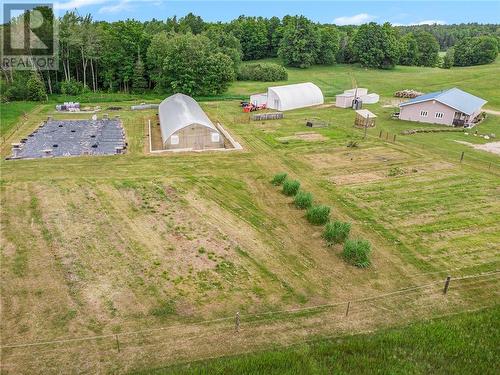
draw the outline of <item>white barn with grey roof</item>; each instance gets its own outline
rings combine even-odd
[[[410,121],[414,121],[447,125],[452,126],[464,126],[469,127],[474,125],[477,117],[481,114],[482,106],[488,102],[483,99],[463,91],[457,88],[453,88],[448,90],[421,95],[399,105],[400,109],[399,119]]]
[[[224,147],[224,141],[223,137],[217,128],[211,121],[196,101],[192,98],[184,94],[178,93],[167,98],[160,103],[159,108],[159,117],[162,140],[165,149],[178,149],[193,150],[216,149]]]

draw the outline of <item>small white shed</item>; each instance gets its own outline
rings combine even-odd
[[[250,96],[250,103],[256,106],[260,106],[264,104],[267,104],[268,97],[267,93],[257,93],[259,94],[254,94]]]
[[[341,108],[351,108],[352,106],[353,101],[355,97],[354,94],[348,93],[342,93],[344,94],[340,94],[336,95],[336,99],[335,106]]]

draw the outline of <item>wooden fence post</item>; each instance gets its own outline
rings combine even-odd
[[[350,300],[347,305],[345,316],[347,317],[349,312],[350,306],[350,302],[351,304]]]
[[[387,131],[386,136],[386,140],[388,140],[389,134]]]
[[[447,294],[447,290],[448,291],[451,278],[451,276],[447,276],[444,287],[443,294]]]
[[[117,347],[117,351],[120,352],[120,345],[118,337],[118,335],[115,335],[115,338]]]
[[[235,331],[238,332],[239,332],[240,324],[240,313],[238,312],[236,313],[235,322]]]
[[[462,151],[460,159],[460,162],[462,162],[464,158],[464,151]]]
[[[379,138],[383,137],[382,136],[382,132],[384,131],[380,130],[379,134]]]
[[[396,134],[394,134],[393,138],[393,142],[395,142],[396,138]]]

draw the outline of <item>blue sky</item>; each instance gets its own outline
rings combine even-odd
[[[154,18],[163,19],[175,15],[179,17],[191,12],[201,16],[208,21],[227,21],[235,18],[242,14],[254,16],[276,16],[281,17],[287,14],[302,14],[315,21],[325,23],[348,24],[359,24],[371,21],[380,22],[388,21],[395,24],[443,23],[443,24],[476,22],[483,23],[500,23],[500,1],[404,1],[296,1],[290,0],[268,1],[258,0],[236,1],[213,1],[207,0],[197,1],[185,0],[181,1],[141,0],[60,0],[55,2],[59,13],[69,10],[77,9],[80,14],[91,13],[96,20],[103,20],[112,21],[130,18],[138,19],[142,21]],[[35,0],[45,2],[50,1]]]

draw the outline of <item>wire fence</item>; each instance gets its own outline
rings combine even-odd
[[[366,297],[333,303],[251,314],[241,314],[214,319],[191,322],[178,322],[165,326],[99,335],[36,340],[29,342],[10,342],[1,346],[2,372],[15,373],[121,372],[135,369],[159,366],[186,361],[210,358],[268,348],[277,344],[286,346],[314,338],[339,336],[409,323],[416,320],[443,315],[465,310],[483,308],[500,303],[498,286],[500,270],[485,273],[442,280]]]
[[[466,165],[489,172],[496,175],[500,175],[500,164],[491,160],[484,160],[474,155],[470,147],[464,145],[464,150],[459,152],[453,151],[446,151],[446,159],[452,162],[464,165]],[[406,139],[407,137],[411,137],[411,135],[403,135],[387,132],[389,131],[379,130],[377,135],[371,135],[371,138],[377,138],[383,141],[395,144],[407,144]],[[436,148],[431,146],[427,146],[423,143],[414,144],[414,146],[423,150],[428,150],[430,154],[436,154]]]

